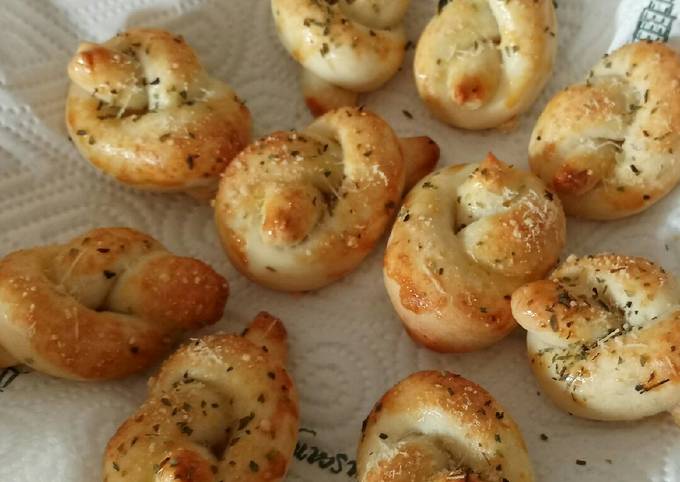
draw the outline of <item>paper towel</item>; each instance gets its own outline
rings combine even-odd
[[[130,26],[159,26],[184,35],[211,73],[228,81],[246,101],[254,116],[256,134],[306,125],[310,119],[299,93],[297,66],[277,42],[267,0],[3,0],[0,16],[0,255],[25,246],[65,240],[95,226],[126,225],[146,231],[180,254],[198,257],[212,264],[230,279],[232,290],[225,317],[216,329],[239,331],[258,310],[268,310],[284,319],[290,333],[292,371],[301,395],[302,433],[288,481],[351,481],[354,454],[362,420],[383,391],[414,370],[437,368],[455,371],[485,386],[511,412],[521,426],[540,481],[680,481],[680,431],[666,415],[634,423],[599,423],[576,419],[558,410],[540,393],[529,369],[521,330],[484,352],[462,355],[437,355],[414,345],[403,331],[383,289],[381,269],[382,246],[348,278],[317,293],[301,296],[273,293],[246,281],[231,268],[220,250],[209,207],[182,196],[141,193],[118,184],[91,168],[68,141],[62,119],[67,81],[64,68],[80,39],[103,40]],[[0,377],[0,482],[82,482],[99,480],[103,448],[119,423],[144,399],[146,374],[117,382],[90,384],[61,381],[38,374],[7,370]],[[461,132],[434,121],[418,98],[412,78],[412,49],[400,74],[381,91],[364,97],[363,103],[389,120],[401,135],[429,134],[441,145],[443,164],[478,161],[490,150],[506,161],[526,167],[528,138],[537,116],[553,92],[582,78],[607,49],[632,39],[644,7],[670,6],[665,15],[673,17],[680,9],[670,1],[558,0],[560,50],[554,76],[542,97],[513,133]],[[645,213],[624,221],[603,223],[569,221],[569,250],[582,254],[606,250],[649,256],[680,276],[680,189]],[[409,39],[415,41],[436,8],[436,0],[414,0],[408,16]],[[586,466],[576,465],[576,459],[586,460]]]

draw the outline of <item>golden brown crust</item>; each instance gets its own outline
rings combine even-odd
[[[565,218],[559,201],[534,175],[515,170],[490,155],[483,163],[451,166],[438,171],[421,181],[408,195],[392,231],[385,256],[384,275],[387,289],[394,306],[412,337],[432,350],[447,352],[469,351],[489,346],[507,335],[516,326],[510,311],[510,294],[528,280],[539,279],[554,266],[565,243]]]
[[[589,74],[585,84],[571,86],[557,94],[549,103],[535,126],[529,149],[531,169],[558,193],[568,214],[589,219],[607,220],[628,216],[646,209],[665,196],[680,180],[680,92],[680,56],[664,44],[639,42],[626,45],[600,61]]]
[[[405,192],[410,191],[415,185],[419,181],[433,171],[439,161],[440,155],[440,148],[431,138],[424,136],[419,137],[403,138],[399,140],[403,158],[406,164]]]
[[[356,105],[357,93],[376,91],[397,73],[405,54],[406,38],[402,22],[411,0],[340,0],[336,2],[321,2],[314,0],[271,0],[272,11],[278,34],[283,45],[290,54],[303,68],[303,90],[306,102],[313,114],[317,116],[340,107]]]
[[[157,377],[150,381],[150,393],[143,405],[124,422],[109,442],[104,459],[104,482],[143,482],[152,477],[154,481],[213,482],[235,480],[253,482],[274,482],[284,479],[295,445],[299,420],[297,391],[284,366],[288,340],[282,322],[266,313],[260,313],[243,336],[217,334],[190,341],[176,352],[163,364]]]
[[[680,403],[680,290],[674,277],[647,259],[607,254],[579,258],[571,256],[552,274],[551,279],[528,284],[517,290],[512,296],[512,311],[518,322],[528,330],[528,346],[533,370],[544,390],[561,408],[579,416],[601,420],[632,420],[676,409]]]
[[[260,312],[253,320],[243,334],[250,342],[260,347],[281,364],[285,366],[288,358],[287,333],[284,325],[279,319],[266,312]]]
[[[66,123],[72,140],[83,156],[103,171],[122,182],[144,189],[163,191],[186,191],[198,197],[208,196],[215,188],[219,176],[229,162],[250,141],[250,115],[248,110],[225,83],[211,77],[204,71],[195,54],[182,37],[161,30],[134,29],[117,36],[101,45],[84,43],[70,62],[68,70],[72,83],[66,104]]]
[[[146,368],[169,350],[179,334],[186,330],[201,328],[220,319],[228,293],[227,281],[199,260],[174,256],[154,239],[134,230],[123,228],[101,228],[89,232],[65,244],[12,252],[0,261],[0,344],[12,355],[7,364],[25,363],[35,369],[58,377],[88,380],[119,378]]]
[[[457,127],[476,129],[498,127],[509,122],[527,110],[535,100],[550,76],[557,47],[555,11],[551,0],[458,0],[445,3],[429,23],[418,42],[414,64],[414,71],[419,94],[431,111],[441,120]]]
[[[305,103],[314,117],[319,117],[328,112],[344,107],[356,106],[358,102],[358,94],[327,82],[308,70],[302,68],[301,82]]]
[[[481,387],[459,376],[446,372],[425,371],[413,374],[388,391],[375,406],[364,423],[357,458],[358,477],[360,482],[440,482],[459,480],[498,482],[505,480],[530,482],[534,480],[532,468],[521,433],[510,415]]]
[[[336,2],[319,2],[312,0],[272,0],[272,10],[280,40],[292,56],[305,68],[327,82],[354,92],[365,92],[376,90],[396,73],[403,60],[406,40],[402,22],[411,0],[361,0],[350,2],[343,0]],[[382,8],[376,9],[371,3],[381,3]]]
[[[431,168],[438,158],[438,148],[427,137],[400,141],[387,123],[377,116],[357,108],[343,108],[328,113],[300,132],[276,132],[246,148],[225,171],[215,203],[215,218],[224,248],[235,267],[246,276],[270,288],[288,291],[306,291],[320,288],[351,272],[373,248],[393,218],[402,195],[406,174],[412,179]],[[412,146],[427,146],[416,154],[402,148]]]

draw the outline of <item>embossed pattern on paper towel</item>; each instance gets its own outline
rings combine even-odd
[[[200,257],[229,277],[233,290],[224,320],[217,328],[238,331],[257,310],[266,309],[283,318],[290,332],[292,370],[300,389],[303,431],[289,481],[348,480],[361,422],[375,400],[391,385],[415,369],[444,368],[455,371],[485,386],[511,411],[523,430],[540,479],[557,481],[646,480],[676,482],[680,481],[680,431],[664,416],[632,424],[602,424],[575,419],[555,409],[537,390],[525,358],[524,337],[520,332],[483,353],[443,356],[416,347],[405,334],[384,292],[381,269],[382,248],[372,255],[355,274],[323,291],[299,297],[262,290],[236,274],[221,252],[209,208],[185,197],[143,193],[121,186],[95,171],[69,144],[62,121],[67,81],[64,68],[79,39],[103,40],[132,25],[160,26],[184,35],[213,74],[228,81],[247,102],[254,116],[256,134],[306,125],[309,120],[297,86],[298,67],[277,42],[267,0],[5,0],[0,18],[0,255],[23,246],[65,240],[89,228],[104,225],[126,225],[146,231],[180,254]],[[5,386],[11,373],[0,378],[0,481],[22,482],[44,480],[84,482],[98,479],[104,445],[119,423],[143,400],[146,375],[114,383],[84,384],[65,382],[33,373],[18,375]],[[560,50],[556,74],[532,112],[521,119],[517,130],[509,134],[460,132],[433,121],[418,99],[411,76],[412,50],[401,73],[383,90],[365,97],[362,102],[391,121],[400,135],[429,134],[442,146],[443,163],[478,161],[491,149],[512,163],[526,166],[526,147],[533,122],[551,93],[581,78],[613,39],[616,1],[563,0],[559,2]],[[606,224],[569,222],[570,249],[582,254],[607,249],[648,256],[680,275],[680,192],[676,192],[654,208],[630,220]],[[414,41],[436,8],[436,0],[414,0],[407,19],[409,38]],[[575,465],[576,458],[588,461],[586,466]]]

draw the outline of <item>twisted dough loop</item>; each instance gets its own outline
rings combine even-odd
[[[417,177],[429,172],[437,161],[439,153],[437,146],[429,138],[398,139],[386,122],[374,115],[351,107],[327,113],[301,132],[277,132],[245,149],[226,170],[215,202],[215,217],[224,247],[234,266],[246,276],[268,287],[289,291],[306,291],[323,287],[352,271],[373,248],[393,218],[404,188],[406,175]]]
[[[314,115],[321,115],[331,110],[356,104],[357,94],[376,90],[395,75],[402,63],[405,54],[406,38],[402,23],[403,19],[410,4],[409,0],[272,0],[272,10],[280,40],[287,50],[303,67],[302,86],[306,102]]]
[[[250,141],[250,114],[231,88],[221,81],[211,77],[204,71],[193,51],[182,38],[161,30],[135,29],[121,34],[102,44],[83,43],[67,68],[72,82],[66,105],[66,121],[70,136],[82,155],[100,169],[122,182],[144,189],[163,191],[186,191],[198,197],[204,197],[214,192],[219,176],[231,159]]]
[[[528,109],[538,96],[550,76],[557,47],[556,36],[556,18],[552,0],[457,0],[448,2],[430,22],[419,40],[416,52],[414,67],[418,91],[430,110],[441,120],[457,127],[476,129],[496,127],[511,120]]]
[[[645,259],[607,254],[582,258],[571,256],[553,273],[550,279],[529,284],[517,290],[512,296],[512,310],[517,321],[529,332],[527,342],[533,370],[540,384],[559,407],[578,416],[601,420],[632,420],[680,408],[680,289],[675,279],[658,266]]]
[[[483,163],[451,166],[440,170],[424,179],[408,195],[392,231],[385,256],[384,273],[386,288],[394,306],[412,337],[429,348],[445,352],[469,351],[489,346],[507,335],[516,326],[510,312],[510,295],[517,288],[530,280],[540,279],[556,263],[565,241],[565,218],[559,201],[534,175],[513,169],[490,154]]]
[[[299,422],[297,394],[293,382],[285,370],[287,354],[287,335],[282,322],[266,313],[259,313],[243,336],[218,334],[192,340],[176,352],[163,364],[157,377],[151,380],[148,399],[118,430],[108,444],[104,462],[104,482],[159,482],[278,481],[284,478],[296,443]]]
[[[642,211],[666,195],[680,180],[680,57],[665,44],[636,43],[627,45],[602,59],[591,71],[585,84],[574,85],[557,94],[550,102],[536,124],[529,149],[531,169],[558,193],[568,214],[591,219],[616,219]]]
[[[134,230],[122,228],[104,228],[91,231],[63,245],[55,245],[13,252],[0,261],[0,366],[24,363],[39,371],[58,377],[83,380],[97,380],[123,377],[148,367],[166,352],[181,332],[202,327],[217,321],[221,318],[228,291],[227,281],[200,261],[175,256],[152,238]]]
[[[521,433],[510,415],[482,388],[460,376],[445,372],[426,371],[413,374],[388,391],[376,405],[364,423],[357,459],[358,482],[440,482],[462,480],[473,482],[529,482],[534,480],[533,471]]]

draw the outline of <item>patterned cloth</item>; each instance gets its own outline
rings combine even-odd
[[[676,48],[680,49],[680,9],[680,1],[676,0],[622,0],[617,10],[616,18],[617,30],[611,47],[611,51],[625,43],[632,41],[647,40],[668,42]]]

